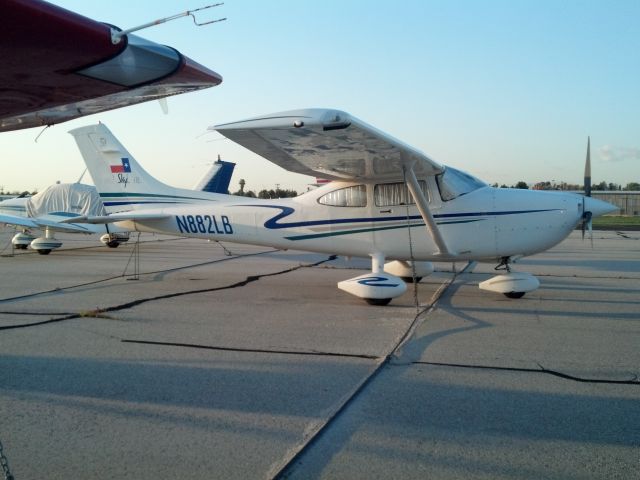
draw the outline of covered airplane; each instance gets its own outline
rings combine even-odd
[[[117,43],[112,40],[112,34],[119,29],[40,0],[2,0],[1,11],[3,24],[0,57],[2,64],[0,73],[0,132],[56,124],[79,117],[169,96],[216,86],[222,82],[221,76],[187,57],[171,47],[158,44],[132,34],[125,35]]]
[[[372,257],[372,272],[339,283],[338,287],[373,304],[385,304],[406,291],[405,279],[415,280],[433,271],[430,261],[454,261],[477,260],[497,263],[502,273],[480,284],[481,288],[517,298],[539,287],[539,281],[531,274],[511,271],[511,264],[515,259],[549,249],[564,239],[580,223],[615,210],[615,206],[589,197],[568,193],[494,188],[466,173],[439,163],[417,150],[344,112],[330,109],[309,109],[277,113],[211,127],[228,138],[288,170],[334,181],[293,199],[262,200],[177,189],[161,183],[146,172],[102,123],[71,130],[108,212],[106,216],[81,216],[67,222],[111,223],[134,230],[345,255]],[[126,173],[113,174],[111,169],[125,161],[130,166]]]
[[[63,223],[63,220],[81,215],[105,215],[106,212],[95,187],[79,183],[53,184],[34,196],[22,196],[0,201],[0,223],[21,227],[22,231],[18,232],[12,239],[13,246],[18,249],[30,248],[43,255],[49,254],[52,250],[62,247],[62,242],[55,238],[55,232],[93,234],[101,234],[100,241],[112,249],[129,240],[129,230],[115,226],[78,223]],[[217,159],[197,184],[196,189],[207,192],[227,194],[235,163]],[[36,237],[32,230],[43,230],[45,234],[41,237]]]

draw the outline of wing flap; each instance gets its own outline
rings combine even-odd
[[[210,127],[226,137],[287,170],[298,173],[330,179],[376,180],[381,179],[402,178],[403,167],[412,168],[417,175],[427,175],[442,172],[444,167],[420,151],[342,111],[326,109],[306,109],[279,113]]]

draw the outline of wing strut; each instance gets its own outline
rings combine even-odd
[[[420,187],[412,167],[405,169],[405,177],[408,188],[425,223],[427,230],[439,249],[438,255],[454,255],[448,248],[430,211],[427,199],[425,197]]]

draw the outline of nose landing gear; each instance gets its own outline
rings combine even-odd
[[[500,262],[494,269],[498,271],[503,269],[506,273],[498,275],[479,283],[479,288],[485,290],[503,294],[507,297],[513,299],[521,298],[528,292],[535,291],[539,286],[539,282],[537,278],[531,274],[524,272],[512,272],[510,267],[511,257],[502,257]]]

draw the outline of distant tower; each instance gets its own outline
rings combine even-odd
[[[590,158],[590,137],[589,135],[588,140],[586,159],[585,167],[584,180],[584,195],[590,198],[591,194],[591,181]]]
[[[245,193],[244,192],[245,180],[244,179],[240,179],[239,183],[240,187],[240,193],[241,195]]]

